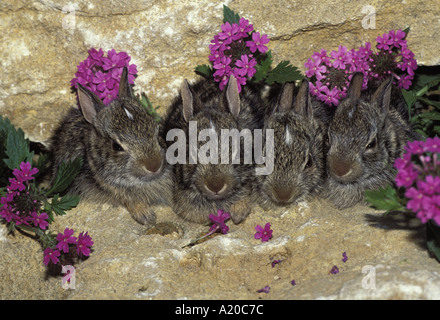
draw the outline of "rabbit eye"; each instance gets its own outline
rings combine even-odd
[[[372,140],[366,147],[366,150],[370,150],[376,147],[377,141],[377,139]]]
[[[124,150],[120,144],[119,144],[115,141],[113,141],[112,144],[112,149],[115,151],[119,152],[124,151]]]
[[[307,163],[305,165],[305,169],[307,169],[311,167],[313,163],[313,161],[311,155],[309,155],[308,158]]]

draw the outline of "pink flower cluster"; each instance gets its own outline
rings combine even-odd
[[[44,263],[46,266],[51,262],[54,264],[58,264],[61,253],[68,254],[71,246],[74,246],[76,249],[76,253],[78,257],[89,256],[91,251],[90,249],[94,243],[88,233],[81,232],[77,238],[73,236],[74,230],[66,228],[63,233],[58,233],[56,239],[58,242],[54,248],[49,247],[44,250]]]
[[[123,68],[127,66],[128,72],[128,80],[130,84],[134,84],[134,79],[137,72],[137,67],[133,64],[129,64],[131,57],[125,52],[121,52],[117,53],[114,49],[108,51],[105,57],[102,49],[97,50],[93,48],[88,51],[89,55],[86,60],[80,63],[77,68],[78,70],[75,74],[76,78],[71,79],[71,85],[76,88],[78,88],[78,83],[89,89],[99,97],[106,105],[119,96],[118,95],[119,83]]]
[[[48,226],[48,214],[44,212],[40,213],[41,207],[41,202],[35,199],[33,190],[31,187],[30,181],[34,179],[34,175],[38,173],[38,168],[32,168],[30,162],[22,162],[20,165],[20,169],[14,169],[13,172],[14,178],[9,179],[10,184],[7,188],[7,192],[5,196],[0,199],[0,202],[2,206],[0,210],[0,217],[4,218],[8,223],[12,222],[16,225],[24,225],[31,226],[31,222],[36,227],[45,230]]]
[[[314,52],[304,65],[306,68],[306,75],[310,80],[310,93],[328,105],[337,105],[340,99],[344,98],[353,73],[361,71],[364,75],[363,91],[367,88],[369,81],[380,81],[391,75],[396,79],[395,84],[400,88],[408,89],[412,83],[411,81],[414,77],[414,70],[417,69],[417,62],[414,58],[414,53],[408,49],[406,40],[404,40],[406,34],[401,30],[396,31],[393,30],[376,39],[377,43],[376,48],[378,52],[374,52],[371,48],[371,43],[367,42],[362,46],[357,49],[348,50],[345,46],[340,46],[328,55],[326,50],[323,49],[319,52]]]
[[[440,137],[429,138],[425,141],[415,141],[409,142],[405,148],[405,152],[401,158],[396,159],[394,166],[398,171],[395,180],[397,186],[406,188],[405,196],[408,200],[406,208],[416,213],[418,218],[424,223],[431,219],[440,225],[440,179],[439,175],[440,163],[439,155],[440,151]]]
[[[257,61],[255,55],[267,52],[268,49],[266,45],[269,41],[267,34],[262,35],[258,32],[253,32],[253,26],[248,20],[241,18],[238,23],[231,23],[227,22],[221,26],[221,32],[216,35],[209,46],[211,54],[208,59],[213,63],[213,67],[216,71],[214,73],[214,80],[219,83],[220,90],[223,90],[232,74],[237,80],[240,93],[241,91],[241,86],[245,85],[247,78],[252,78],[256,72]]]

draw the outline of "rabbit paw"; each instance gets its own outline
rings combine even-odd
[[[251,210],[250,200],[248,199],[243,199],[231,205],[230,210],[231,217],[234,223],[238,224],[245,220],[246,218],[249,214]]]
[[[134,204],[127,204],[126,207],[130,214],[134,219],[137,222],[143,225],[149,225],[154,226],[156,223],[156,215],[154,211],[149,207],[146,205],[142,203],[136,203]]]

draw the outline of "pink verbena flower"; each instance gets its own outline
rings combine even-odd
[[[224,234],[225,234],[229,231],[229,227],[225,224],[225,221],[229,219],[231,217],[229,213],[219,209],[217,213],[217,215],[211,214],[209,214],[209,219],[214,223],[209,230],[210,232],[213,231],[219,230]]]
[[[48,213],[43,212],[40,214],[39,214],[36,212],[32,212],[31,215],[31,219],[30,219],[34,225],[34,226],[38,227],[43,230],[45,230],[49,225],[48,221],[47,221],[49,218],[47,214]]]
[[[78,235],[77,248],[77,252],[78,256],[89,256],[90,254],[90,248],[93,246],[94,242],[93,242],[91,237],[87,234],[89,233],[87,231],[84,235],[84,232],[82,232]]]
[[[74,88],[78,89],[78,83],[89,89],[99,97],[106,104],[117,98],[120,79],[124,66],[128,68],[128,81],[130,84],[134,84],[134,80],[137,73],[137,66],[129,63],[132,58],[125,52],[116,52],[115,49],[109,50],[105,56],[103,49],[97,50],[93,48],[88,51],[89,55],[86,59],[78,65],[77,70],[75,74],[75,78],[71,80],[71,84]]]
[[[267,35],[265,34],[261,36],[259,32],[254,32],[252,35],[252,41],[246,41],[246,46],[248,46],[251,52],[254,53],[258,50],[259,52],[264,53],[268,50],[267,46],[264,45],[270,41]]]
[[[247,55],[242,55],[240,60],[237,60],[235,64],[239,69],[237,71],[238,74],[243,77],[247,77],[252,78],[256,71],[255,67],[257,63],[255,59],[253,58],[252,57],[249,61],[249,56]]]
[[[49,247],[44,250],[44,259],[43,261],[46,266],[48,265],[50,261],[54,264],[56,264],[59,262],[59,258],[60,254],[59,250],[57,250],[53,249]]]
[[[257,231],[254,236],[255,239],[261,239],[262,242],[267,242],[270,238],[271,240],[272,236],[273,230],[270,229],[271,225],[270,223],[266,223],[265,227],[263,228],[262,226],[258,225],[255,227],[256,232]]]
[[[269,41],[267,35],[260,36],[260,34],[253,31],[253,26],[247,19],[241,18],[238,23],[232,23],[227,22],[221,26],[221,32],[214,36],[209,47],[210,51],[209,60],[212,62],[214,71],[214,81],[218,82],[221,91],[225,88],[232,74],[237,79],[238,89],[241,93],[241,89],[246,83],[248,78],[252,78],[255,74],[258,55],[267,51],[266,45]]]
[[[391,30],[390,32],[378,37],[377,38],[376,53],[372,50],[371,43],[367,42],[358,48],[349,50],[344,46],[340,45],[337,50],[333,50],[328,57],[327,51],[323,49],[319,52],[314,52],[304,65],[306,69],[306,75],[314,86],[310,86],[310,94],[330,106],[337,106],[341,98],[345,97],[351,78],[355,72],[362,72],[364,75],[364,81],[362,86],[362,90],[366,90],[369,86],[376,86],[382,81],[392,76],[395,78],[394,85],[400,88],[408,89],[412,85],[412,81],[414,77],[414,72],[417,68],[417,62],[414,58],[414,53],[408,49],[406,40],[404,40],[406,34],[401,30]],[[321,82],[320,89],[317,84],[318,81]],[[332,91],[335,87],[339,91]]]
[[[405,188],[405,196],[408,200],[406,208],[414,212],[419,219],[424,223],[431,219],[438,224],[440,223],[440,178],[438,174],[440,166],[439,154],[440,148],[440,138],[436,137],[434,138],[429,138],[425,141],[416,141],[408,142],[405,148],[405,152],[401,158],[395,160],[394,166],[398,171],[395,180],[397,186]]]
[[[69,251],[69,244],[74,244],[78,243],[76,237],[72,236],[74,232],[74,230],[72,229],[66,228],[63,233],[58,233],[56,240],[59,242],[56,246],[56,248],[64,252],[64,253],[68,253]]]

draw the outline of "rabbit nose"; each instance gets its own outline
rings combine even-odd
[[[341,162],[337,162],[332,166],[330,167],[332,172],[338,176],[341,177],[343,177],[350,173],[352,165],[352,163],[350,162],[339,161]]]
[[[154,173],[158,172],[162,166],[162,161],[161,157],[154,157],[147,159],[143,160],[141,164],[147,172]]]
[[[353,181],[360,176],[362,172],[359,163],[356,161],[350,161],[339,159],[330,159],[329,164],[329,168],[330,174],[334,176],[337,179],[347,182]]]
[[[221,178],[217,178],[217,179],[208,180],[205,184],[207,189],[216,194],[219,194],[226,190],[226,185],[225,180]]]
[[[278,201],[283,202],[287,202],[291,199],[293,192],[293,188],[291,187],[277,187],[273,189],[273,194]]]

